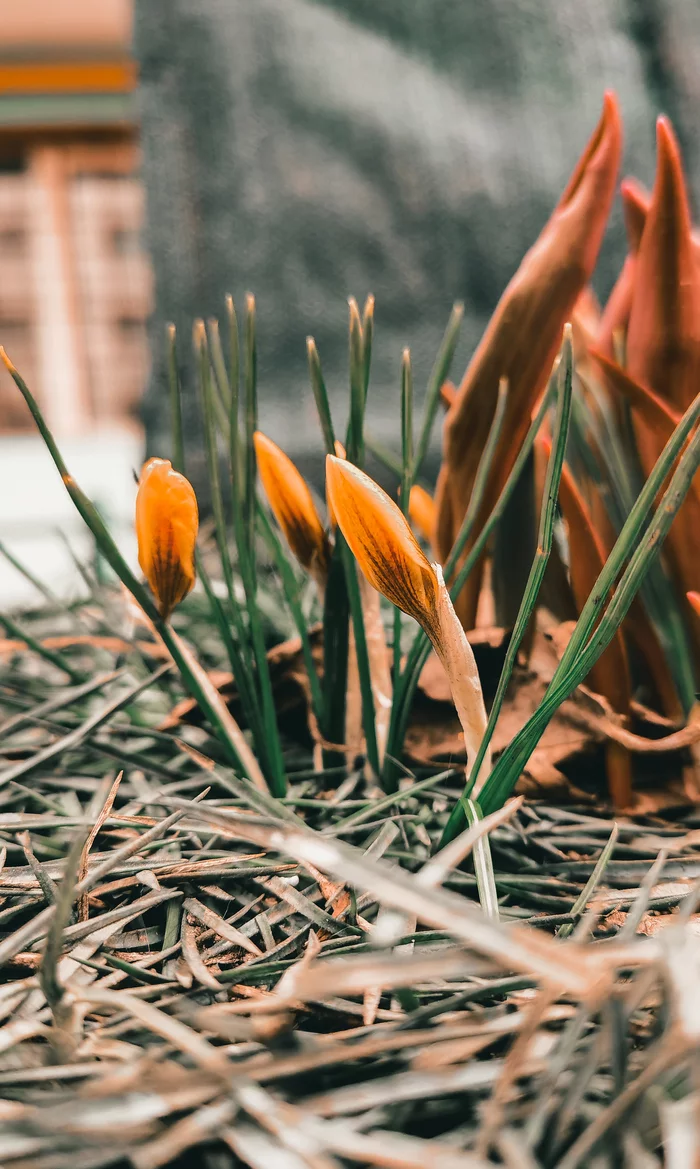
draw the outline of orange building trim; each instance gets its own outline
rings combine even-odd
[[[135,89],[137,77],[135,63],[127,58],[122,60],[57,62],[7,62],[0,64],[0,93],[5,95],[63,93],[128,93]]]

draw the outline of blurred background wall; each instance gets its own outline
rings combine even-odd
[[[465,301],[465,325],[453,373],[458,378],[507,281],[546,220],[599,114],[603,89],[613,86],[621,97],[626,137],[625,169],[651,185],[654,168],[654,120],[660,110],[671,115],[680,138],[692,187],[699,194],[700,3],[690,0],[558,0],[555,5],[523,0],[163,0],[24,0],[4,5],[0,31],[0,338],[36,393],[77,477],[95,494],[129,545],[134,469],[141,463],[145,439],[150,453],[169,453],[169,423],[162,350],[164,321],[178,324],[183,381],[190,388],[189,340],[193,316],[221,315],[225,293],[255,292],[258,300],[260,397],[263,426],[304,464],[320,447],[306,369],[305,336],[315,334],[337,413],[343,415],[347,381],[347,295],[378,298],[369,423],[376,436],[395,442],[400,354],[410,344],[419,398],[453,301]],[[0,371],[0,534],[42,575],[63,581],[73,572],[69,555],[52,533],[72,517],[12,383]],[[625,248],[618,206],[610,226],[598,275],[598,293],[606,295]],[[191,467],[198,474],[196,403],[188,388]],[[15,596],[22,581],[0,561],[0,600]]]
[[[143,441],[139,410],[149,367],[147,321],[152,305],[151,267],[143,239],[144,190],[141,178],[131,0],[24,0],[4,5],[0,25],[0,340],[36,395],[77,479],[98,499],[125,544],[130,545],[133,498],[132,467],[140,465]],[[82,528],[48,461],[27,410],[4,367],[0,371],[0,538],[42,579],[71,589],[76,579],[75,565],[56,528],[66,530],[77,552],[89,552]],[[23,599],[27,591],[22,577],[0,561],[0,598],[5,603]]]
[[[261,404],[264,424],[292,455],[303,456],[317,435],[306,369],[304,336],[314,333],[338,412],[345,401],[347,378],[346,296],[377,295],[370,412],[372,430],[396,444],[400,354],[411,345],[418,389],[424,384],[453,300],[465,300],[465,324],[454,376],[460,373],[505,285],[550,213],[599,115],[604,88],[617,89],[625,120],[625,168],[650,185],[654,176],[654,117],[665,110],[677,126],[694,189],[700,190],[698,115],[700,111],[700,4],[695,0],[556,0],[287,0],[136,0],[136,32],[150,251],[155,265],[156,305],[152,336],[154,367],[145,406],[149,443],[155,451],[168,443],[160,346],[164,319],[174,320],[187,345],[192,315],[221,314],[224,292],[255,291],[258,300]],[[619,207],[612,221],[598,277],[598,291],[607,293],[625,250]]]

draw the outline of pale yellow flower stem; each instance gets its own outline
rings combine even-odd
[[[467,756],[466,774],[468,778],[487,726],[487,718],[476,660],[461,623],[457,617],[439,564],[434,564],[438,585],[437,607],[438,633],[431,640],[447,674],[458,716],[462,725]],[[475,799],[491,771],[492,766],[491,751],[489,746],[480,767],[477,786],[472,794]]]
[[[374,700],[377,747],[380,769],[383,765],[392,708],[392,680],[384,626],[381,615],[380,594],[369,583],[363,573],[359,572],[358,576],[370,671],[371,683]]]

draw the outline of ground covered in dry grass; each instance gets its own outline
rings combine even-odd
[[[26,613],[8,633],[0,665],[0,969],[0,1163],[18,1169],[75,1169],[107,1165],[327,1169],[358,1164],[396,1169],[473,1169],[478,1166],[687,1165],[695,1133],[699,954],[695,911],[700,891],[700,815],[689,805],[615,822],[601,804],[513,803],[489,832],[499,903],[490,916],[481,912],[469,853],[480,845],[476,832],[430,859],[464,775],[458,767],[415,769],[395,796],[378,796],[360,772],[314,772],[305,746],[288,744],[289,798],[277,803],[231,772],[205,728],[189,721],[158,731],[182,697],[178,681],[146,631],[124,638],[120,600],[108,593],[104,602]],[[186,607],[177,619],[210,669],[221,662],[205,623]]]

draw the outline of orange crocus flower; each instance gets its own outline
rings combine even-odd
[[[320,574],[325,577],[328,567],[329,552],[327,536],[307,484],[295,465],[278,446],[261,432],[257,431],[254,436],[255,449],[259,474],[270,507],[291,549],[301,565],[313,575]]]
[[[139,563],[155,597],[161,617],[167,619],[176,605],[189,593],[195,581],[194,552],[198,529],[198,507],[193,487],[183,475],[173,469],[169,459],[151,458],[142,468],[136,502],[136,524]]]
[[[404,515],[398,507],[375,482],[351,463],[329,455],[326,460],[326,485],[329,502],[337,522],[361,569],[372,586],[399,608],[424,626],[427,631],[436,630],[437,596],[437,580],[435,571],[417,542]]]

